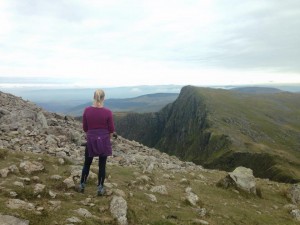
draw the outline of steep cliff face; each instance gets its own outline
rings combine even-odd
[[[183,88],[177,100],[173,103],[168,105],[159,112],[157,113],[150,113],[144,114],[132,113],[116,120],[116,126],[119,133],[123,136],[129,139],[133,139],[143,143],[151,147],[155,147],[164,152],[178,156],[183,159],[192,161],[204,165],[214,152],[227,150],[230,142],[226,135],[222,134],[221,135],[213,134],[209,131],[209,121],[207,117],[207,109],[204,98],[199,94],[197,88],[190,86],[188,86]]]
[[[174,103],[168,105],[157,113],[139,114],[133,113],[116,119],[116,127],[118,132],[126,138],[138,141],[148,146],[157,148],[164,152],[178,156],[182,159],[195,162],[209,168],[216,168],[230,170],[237,166],[246,166],[253,169],[255,175],[285,182],[295,182],[300,181],[300,124],[299,117],[300,113],[299,94],[283,93],[253,95],[246,93],[239,93],[232,91],[187,86],[181,89],[180,95]]]
[[[176,155],[186,160],[190,160],[203,165],[213,153],[222,149],[226,149],[229,142],[225,135],[214,135],[209,131],[210,123],[208,117],[208,109],[206,105],[205,100],[197,91],[197,89],[189,86],[183,88],[179,97],[173,104],[165,108],[160,112],[160,116],[163,118],[159,128],[161,131],[160,139],[154,146],[168,153]]]

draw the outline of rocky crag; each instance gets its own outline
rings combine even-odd
[[[116,119],[116,126],[121,135],[130,140],[135,140],[149,146],[188,161],[192,161],[207,168],[212,168],[230,171],[239,166],[244,166],[252,169],[256,177],[267,178],[282,182],[296,183],[300,181],[300,95],[296,93],[281,92],[275,93],[245,93],[220,89],[202,88],[190,86],[182,87],[181,93],[174,103],[169,104],[159,112],[142,114],[132,113]]]
[[[253,176],[251,169],[240,167],[230,173],[214,170],[208,170],[191,162],[181,161],[176,157],[145,146],[137,142],[128,140],[121,137],[113,141],[113,157],[109,158],[107,167],[106,194],[100,197],[96,196],[97,162],[93,164],[87,187],[84,194],[76,192],[74,188],[79,181],[83,159],[84,147],[80,146],[84,139],[84,135],[81,129],[81,124],[73,118],[47,112],[33,104],[11,95],[0,92],[0,217],[0,224],[143,224],[258,224],[300,224],[300,186],[274,182],[267,179],[260,179]]]

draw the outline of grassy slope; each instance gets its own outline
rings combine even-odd
[[[157,113],[135,114],[116,116],[116,126],[119,133],[126,138],[136,140],[144,144],[158,149],[169,154],[173,154],[185,160],[192,161],[210,168],[219,168],[225,170],[231,170],[238,166],[242,165],[253,169],[256,176],[269,178],[274,180],[286,182],[298,182],[300,177],[300,107],[299,94],[284,92],[268,94],[252,94],[220,89],[203,88],[188,86],[183,88],[175,102],[170,104]]]
[[[275,160],[277,165],[275,169],[280,169],[288,174],[293,174],[293,177],[300,177],[300,109],[299,94],[289,93],[285,92],[272,94],[265,94],[255,95],[239,93],[223,90],[201,89],[197,90],[199,96],[203,98],[207,107],[209,117],[208,118],[211,126],[209,130],[215,134],[227,134],[232,143],[230,149],[236,152],[252,153],[263,153],[268,155],[272,155],[273,160]],[[213,158],[218,157],[216,154]]]
[[[226,190],[216,187],[217,181],[225,176],[225,172],[215,171],[204,171],[200,173],[189,172],[187,173],[175,173],[173,179],[162,178],[162,174],[169,172],[157,170],[150,175],[153,184],[158,185],[165,184],[170,194],[164,196],[157,194],[158,203],[151,202],[144,193],[152,193],[141,189],[147,186],[141,183],[139,186],[130,186],[131,182],[135,180],[138,174],[142,175],[142,171],[138,168],[124,167],[109,164],[107,170],[109,178],[107,182],[115,183],[118,189],[122,190],[127,194],[128,212],[127,210],[129,224],[137,224],[141,225],[146,224],[156,225],[163,224],[193,224],[193,219],[203,219],[207,221],[212,225],[223,224],[229,225],[238,224],[252,225],[257,224],[283,224],[287,225],[292,224],[296,224],[283,206],[288,203],[283,194],[288,187],[288,185],[258,179],[257,182],[261,189],[263,198],[254,197],[246,194],[238,194],[229,189]],[[0,205],[0,210],[2,214],[14,215],[18,217],[30,220],[30,225],[43,224],[65,224],[65,220],[73,216],[79,217],[83,222],[82,224],[116,224],[109,213],[110,196],[98,197],[95,196],[95,180],[91,180],[86,189],[84,194],[77,193],[72,190],[68,190],[60,183],[63,181],[52,181],[48,178],[54,174],[59,174],[65,178],[69,176],[69,172],[72,165],[70,162],[64,165],[59,164],[57,158],[46,155],[39,155],[27,153],[15,152],[9,152],[4,158],[0,159],[0,169],[13,164],[18,165],[23,159],[32,160],[37,160],[43,163],[45,167],[45,171],[30,175],[20,174],[15,175],[11,174],[6,178],[1,178]],[[12,210],[7,208],[5,204],[8,198],[10,191],[17,191],[19,199],[26,200],[37,205],[46,208],[41,215],[37,215],[32,212],[24,210]],[[208,213],[204,218],[200,218],[194,207],[190,206],[182,199],[186,186],[178,182],[184,177],[188,179],[193,190],[200,197],[200,202],[199,206],[207,209]],[[41,194],[41,198],[37,198],[33,193],[34,182],[32,181],[23,188],[16,188],[12,183],[17,180],[20,181],[19,177],[31,177],[35,175],[40,177],[40,183],[46,184],[46,191]],[[52,199],[47,194],[48,189],[54,191],[58,194],[55,200],[60,200],[63,206],[57,211],[50,211],[48,201]],[[98,216],[100,219],[88,218],[84,218],[77,215],[72,211],[80,208],[86,208],[94,215]],[[92,198],[92,202],[95,206],[84,206],[81,202],[88,197]],[[65,193],[70,193],[70,196],[66,196]],[[93,167],[94,173],[97,169]],[[133,193],[132,197],[128,194]]]

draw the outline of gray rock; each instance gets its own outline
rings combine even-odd
[[[120,196],[124,198],[126,198],[126,193],[122,190],[118,189],[114,189],[113,192],[116,196]]]
[[[293,217],[294,218],[298,221],[300,221],[300,210],[299,209],[295,209],[290,212],[290,213]]]
[[[194,219],[193,222],[195,224],[208,225],[209,225],[209,222],[208,222],[204,220],[198,219]]]
[[[155,195],[151,194],[149,194],[145,193],[145,194],[149,199],[149,200],[153,202],[157,202],[157,199]]]
[[[193,193],[191,188],[189,186],[188,189],[187,187],[185,191],[186,193],[186,198],[187,202],[191,204],[193,206],[197,206],[197,204],[199,201],[199,197],[194,193]]]
[[[19,187],[24,188],[24,183],[17,181],[16,181],[12,184]]]
[[[58,175],[53,175],[49,178],[53,180],[58,180],[62,179],[62,176]]]
[[[110,204],[110,210],[112,215],[118,222],[118,224],[122,225],[126,225],[128,224],[127,219],[127,203],[124,198],[123,198],[119,196],[114,196]]]
[[[150,191],[154,193],[158,193],[164,195],[168,195],[168,192],[165,185],[161,185],[159,186],[155,186],[150,189]]]
[[[49,191],[48,193],[50,197],[54,199],[54,197],[55,199],[57,194],[54,192],[50,190]]]
[[[76,131],[73,130],[69,132],[71,142],[75,143],[77,145],[81,145],[82,140],[81,136],[83,136],[77,131]]]
[[[58,161],[60,165],[63,165],[65,162],[63,158],[59,158]]]
[[[67,156],[66,152],[62,151],[58,151],[60,152],[56,152],[56,157],[58,157],[62,158],[67,157]]]
[[[47,118],[47,122],[48,126],[58,126],[59,125],[59,121],[57,119],[53,118],[49,118],[48,120]]]
[[[19,167],[24,170],[27,174],[30,174],[34,172],[39,172],[43,170],[44,170],[44,166],[40,162],[32,161],[34,162],[27,161],[23,161],[25,162],[21,162]]]
[[[66,222],[73,223],[81,223],[82,221],[78,218],[73,216],[73,217],[66,219]]]
[[[50,211],[56,211],[61,208],[61,201],[49,201],[50,207]]]
[[[143,175],[137,178],[138,185],[139,184],[147,184],[151,182],[151,178],[145,175]]]
[[[91,204],[92,199],[90,198],[86,198],[85,200],[81,201],[82,204],[86,206],[93,204],[92,202]]]
[[[296,204],[300,204],[300,184],[294,184],[288,189],[287,193],[287,197],[291,200],[292,203]]]
[[[75,186],[75,184],[72,176],[71,176],[67,178],[62,182],[67,186],[68,189],[76,187]]]
[[[232,184],[234,184],[234,186],[247,192],[250,193],[256,194],[256,183],[255,178],[251,169],[243,167],[237,167],[234,171],[229,173],[229,176],[228,176],[223,179],[228,181],[224,182],[225,184],[226,182],[225,186],[229,186]]]
[[[41,111],[37,113],[36,117],[37,127],[46,128],[48,128],[47,120],[42,112]]]
[[[286,206],[285,204],[283,208],[289,210],[290,211],[294,209],[297,209],[297,206],[293,204],[286,204]]]
[[[172,177],[168,174],[163,174],[163,178],[168,179],[170,179]]]
[[[8,175],[10,171],[8,168],[3,168],[5,169],[1,169],[0,172],[1,177],[6,178]]]
[[[34,194],[39,194],[43,192],[46,186],[42,184],[36,184],[34,187]]]
[[[48,135],[46,138],[46,144],[50,146],[56,146],[57,148],[57,142],[54,135]]]
[[[147,173],[152,174],[155,166],[154,162],[148,162],[148,166],[146,163],[145,169],[144,167],[143,173]]]
[[[26,220],[20,219],[16,217],[8,215],[4,215],[0,214],[0,225],[29,225],[29,220]]]
[[[4,116],[2,115],[6,115],[10,114],[10,111],[9,111],[4,108],[0,107],[0,117]]]
[[[73,210],[79,215],[83,217],[89,218],[94,216],[88,211],[89,210],[82,208],[80,208],[76,210]]]
[[[6,204],[8,208],[13,209],[23,209],[31,211],[35,209],[35,208],[34,204],[23,201],[19,199],[9,199]]]
[[[202,217],[206,216],[207,212],[206,208],[199,208],[198,207],[197,212],[200,217]]]
[[[18,194],[16,192],[12,191],[9,193],[11,197],[16,197]]]
[[[180,180],[180,184],[187,185],[191,184],[190,183],[190,181],[185,178],[183,178]]]
[[[11,172],[15,174],[19,173],[19,170],[17,166],[16,165],[12,165],[7,168],[11,171],[9,172]]]

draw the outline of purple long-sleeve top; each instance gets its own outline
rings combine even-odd
[[[108,109],[104,107],[100,108],[90,106],[86,108],[85,108],[82,121],[83,121],[83,129],[86,133],[88,130],[99,129],[106,129],[110,132],[108,133],[113,133],[115,130],[112,113],[111,110]]]

